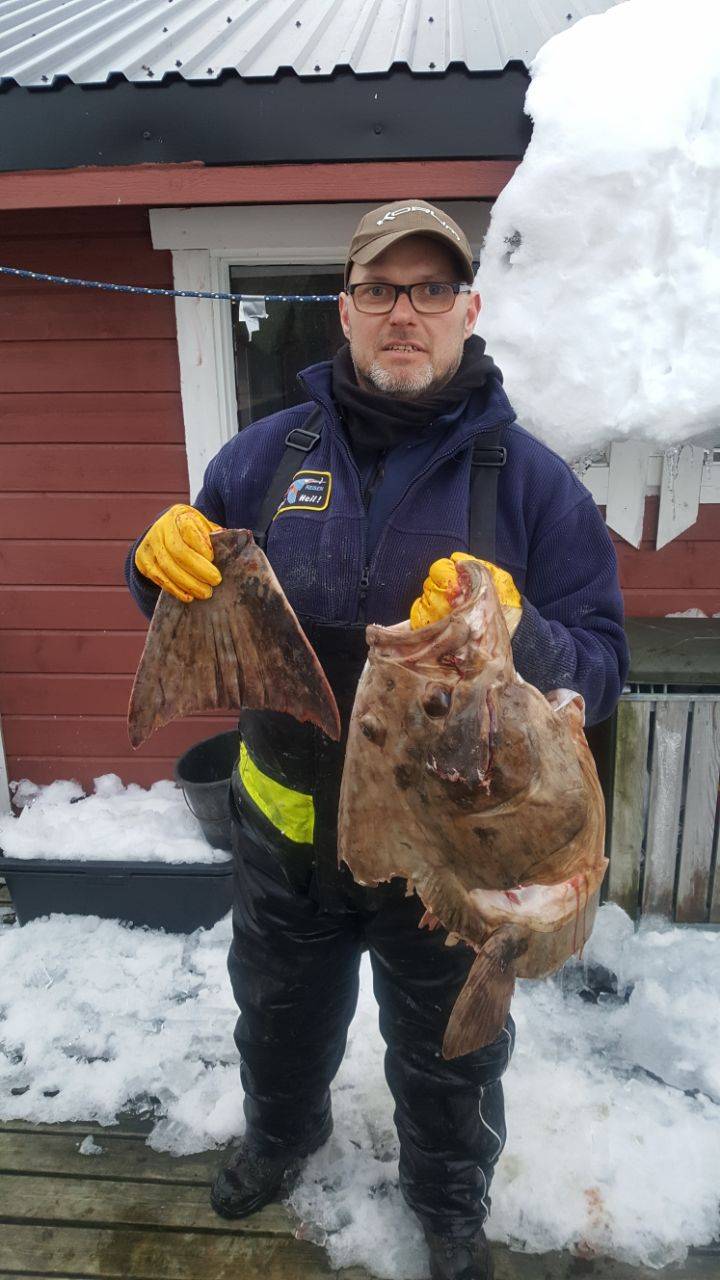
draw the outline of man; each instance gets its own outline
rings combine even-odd
[[[397,881],[373,891],[358,887],[336,861],[337,806],[347,723],[365,654],[365,622],[394,623],[412,614],[417,626],[442,613],[454,574],[451,554],[463,549],[490,559],[511,628],[516,669],[542,690],[569,686],[583,693],[590,722],[610,714],[622,688],[627,662],[614,549],[593,500],[564,462],[516,424],[498,371],[474,331],[480,307],[468,239],[449,215],[420,199],[376,208],[361,220],[349,248],[339,317],[348,343],[333,359],[298,375],[309,402],[281,412],[240,432],[210,463],[194,508],[176,506],[157,520],[128,557],[128,581],[135,598],[149,615],[161,586],[186,602],[208,597],[219,580],[208,535],[214,526],[253,527],[331,682],[345,729],[339,746],[315,729],[274,713],[243,712],[240,761],[232,786],[236,888],[229,967],[240,1014],[236,1031],[245,1096],[246,1135],[213,1186],[212,1203],[220,1214],[242,1218],[278,1195],[332,1131],[330,1085],[341,1061],[357,996],[360,952],[369,949],[400,1145],[400,1186],[426,1232],[433,1280],[487,1280],[493,1269],[483,1229],[493,1168],[506,1140],[501,1081],[515,1038],[511,1018],[495,1044],[447,1063],[439,1051],[448,1016],[475,956],[467,946],[444,947],[444,930],[418,930],[423,905]],[[480,444],[493,464],[469,500]],[[441,558],[416,601],[427,566]],[[477,545],[474,508],[485,527]]]

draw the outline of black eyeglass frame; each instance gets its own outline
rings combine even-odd
[[[444,281],[430,281],[418,282],[407,285],[392,284],[382,281],[365,281],[349,284],[345,291],[353,300],[358,310],[363,314],[373,314],[377,315],[390,314],[396,305],[400,294],[406,294],[414,310],[419,314],[447,314],[452,308],[458,295],[462,293],[473,293],[473,286],[465,283],[452,283]],[[416,306],[412,296],[412,289],[425,287],[429,284],[436,284],[451,289],[453,296],[453,300],[448,307],[440,311],[422,311]],[[378,286],[394,290],[394,296],[391,304],[388,308],[381,310],[364,311],[357,303],[354,296],[357,289],[369,286],[373,287]]]

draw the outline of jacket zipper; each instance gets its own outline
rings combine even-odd
[[[363,502],[367,513],[369,510],[370,503],[376,489],[384,474],[385,464],[388,450],[382,450],[378,454],[374,468],[362,493]]]
[[[361,575],[359,587],[358,617],[358,621],[362,622],[366,621],[366,609],[369,586],[370,565],[366,563]]]
[[[367,516],[372,498],[384,474],[387,450],[381,450],[377,457],[376,462],[362,495],[365,511]],[[369,586],[370,563],[367,563],[363,569],[360,580],[359,589],[358,612],[358,621],[366,621],[366,609]]]

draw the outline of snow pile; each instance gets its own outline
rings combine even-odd
[[[720,1183],[720,933],[648,924],[637,934],[619,907],[602,907],[583,965],[567,967],[557,980],[521,984],[512,1009],[518,1026],[517,1051],[505,1078],[509,1137],[493,1186],[491,1237],[529,1251],[571,1247],[656,1266],[683,1258],[689,1245],[705,1243],[718,1233],[717,1187]],[[230,935],[229,919],[188,937],[136,930],[93,918],[56,917],[0,932],[0,1118],[39,1121],[92,1120],[109,1123],[132,1103],[155,1102],[157,1122],[149,1142],[157,1148],[184,1154],[223,1143],[242,1130],[241,1094],[232,1031],[236,1016],[224,963]],[[333,1267],[363,1265],[379,1275],[410,1280],[426,1275],[425,1253],[417,1223],[402,1201],[397,1184],[397,1147],[369,967],[364,959],[359,1006],[334,1091],[335,1131],[329,1143],[311,1159],[292,1199],[304,1236],[325,1242]]]
[[[707,618],[711,616],[702,610],[698,608],[689,608],[689,609],[682,611],[667,613],[664,617],[671,618],[679,617],[686,618]],[[720,617],[720,613],[715,613],[711,617],[716,618]]]
[[[98,917],[55,916],[0,932],[0,970],[4,975],[0,999],[0,1118],[53,1122],[87,1120],[111,1125],[122,1110],[155,1099],[161,1118],[153,1133],[153,1145],[182,1152],[199,1150],[227,1140],[240,1129],[241,1099],[237,1082],[237,1057],[232,1034],[237,1014],[225,969],[230,932],[229,917],[211,929],[187,936],[127,927]],[[215,1114],[216,1102],[226,1093],[230,1103]]]
[[[596,1004],[573,998],[582,982],[583,966],[569,967],[554,981],[524,985],[513,1010],[518,1027],[517,1052],[508,1079],[509,1141],[495,1182],[492,1232],[525,1249],[540,1250],[573,1246],[619,1257],[630,1263],[657,1266],[684,1259],[687,1246],[710,1241],[720,1233],[717,1190],[720,1178],[720,998],[716,981],[720,965],[720,933],[650,923],[635,935],[630,920],[618,907],[604,906],[583,963],[604,965],[616,975],[618,994],[601,993]]]
[[[124,787],[118,775],[108,774],[94,779],[94,794],[87,797],[78,782],[58,780],[43,788],[25,780],[18,783],[13,796],[15,805],[21,809],[19,816],[0,815],[0,848],[7,857],[67,860],[124,860],[172,863],[213,863],[227,860],[229,853],[210,847],[198,822],[188,809],[182,790],[169,780],[156,782],[147,790],[135,784]]]
[[[532,81],[525,103],[535,129],[524,160],[494,206],[477,282],[484,302],[478,326],[505,375],[505,383],[521,422],[568,459],[577,459],[613,439],[631,436],[674,445],[716,425],[720,414],[720,381],[717,376],[717,336],[720,324],[720,10],[716,0],[631,0],[586,19],[544,44],[531,67]]]

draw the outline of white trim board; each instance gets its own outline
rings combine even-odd
[[[343,263],[351,236],[358,221],[374,204],[342,203],[322,204],[150,209],[150,222],[153,247],[172,251],[174,288],[204,291],[229,291],[230,265],[317,263]],[[231,308],[228,302],[175,298],[175,304],[181,388],[191,500],[198,494],[207,462],[237,432],[237,404],[233,362]],[[465,230],[477,257],[489,222],[491,201],[444,201]]]
[[[588,488],[598,505],[606,505],[608,496],[609,470],[609,463],[603,460],[587,464],[578,464],[573,468],[584,485]],[[700,493],[700,502],[720,502],[720,460],[712,461],[708,459],[704,465]],[[652,452],[649,459],[646,486],[646,496],[659,495],[663,470],[664,456],[662,452]]]
[[[2,724],[0,719],[0,813],[7,813],[11,812],[11,808],[8,771],[4,749],[2,731]]]
[[[697,521],[700,503],[720,503],[720,460],[717,447],[689,442],[662,452],[640,441],[623,441],[610,446],[608,459],[574,467],[576,473],[589,490],[597,503],[606,507],[606,520],[609,526],[636,548],[641,543],[646,497],[658,494],[660,501],[655,547],[657,551],[672,541]]]

